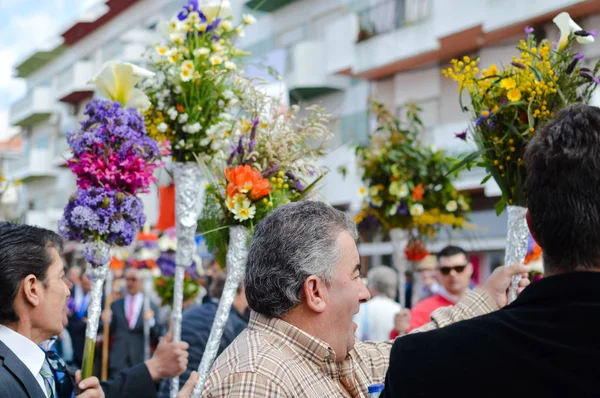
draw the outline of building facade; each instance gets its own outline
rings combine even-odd
[[[358,192],[360,185],[353,145],[366,142],[372,123],[368,114],[369,99],[377,99],[399,114],[407,102],[416,102],[423,110],[422,118],[426,127],[425,142],[454,155],[471,149],[470,144],[456,139],[454,134],[467,127],[467,116],[459,109],[455,83],[442,77],[441,72],[453,57],[467,55],[481,58],[482,65],[509,61],[526,26],[534,26],[539,37],[558,38],[558,31],[550,21],[559,11],[567,11],[585,29],[600,28],[600,0],[503,0],[466,0],[460,1],[429,0],[232,0],[232,7],[238,19],[243,12],[253,12],[259,21],[248,29],[238,46],[253,53],[247,61],[246,73],[261,76],[271,81],[271,87],[291,103],[321,104],[332,114],[335,137],[329,145],[330,154],[321,161],[330,169],[319,194],[334,206],[354,214],[360,209],[361,201]],[[54,47],[32,54],[16,66],[16,74],[27,81],[27,94],[10,107],[10,124],[19,127],[24,149],[19,157],[5,161],[6,178],[22,180],[19,213],[23,221],[55,229],[69,196],[75,189],[74,179],[65,163],[68,152],[66,133],[75,129],[94,91],[87,83],[106,61],[113,59],[143,64],[142,54],[149,45],[160,40],[155,30],[158,22],[175,14],[184,0],[108,0],[63,31]],[[442,233],[429,249],[435,251],[447,243],[456,243],[473,252],[482,278],[502,259],[506,230],[506,216],[496,217],[493,205],[501,192],[492,180],[482,185],[483,169],[460,175],[457,187],[472,194],[474,211],[470,221],[477,227],[472,230]],[[388,237],[377,235],[360,244],[360,253],[370,265],[391,262],[392,247]],[[158,217],[157,193],[155,188],[144,200],[149,221],[154,224]],[[600,58],[600,42],[581,48],[589,63]],[[264,66],[271,66],[279,72],[280,81],[266,73]],[[158,177],[161,184],[169,181],[164,174]]]

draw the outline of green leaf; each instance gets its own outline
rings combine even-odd
[[[530,128],[533,127],[534,123],[534,119],[531,112],[531,108],[534,100],[535,100],[535,95],[533,95],[531,101],[530,101],[527,109],[527,113],[529,125]]]
[[[480,150],[471,153],[455,164],[453,164],[449,171],[446,173],[446,177],[447,176],[451,174],[455,171],[458,171],[465,168],[487,151],[488,150]]]
[[[497,216],[499,216],[504,210],[506,206],[506,202],[504,198],[501,199],[501,200],[496,203],[495,208]]]
[[[492,175],[491,174],[487,174],[485,178],[484,177],[480,183],[480,185],[484,185],[486,182],[492,178]]]
[[[559,86],[557,85],[555,85],[556,88],[560,98],[561,98],[561,101],[565,107],[569,104],[568,103],[565,98]]]

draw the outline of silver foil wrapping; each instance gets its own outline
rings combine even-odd
[[[230,235],[227,256],[227,277],[222,296],[220,300],[218,308],[208,341],[206,345],[202,359],[198,369],[199,377],[198,381],[194,389],[192,396],[198,398],[203,389],[208,375],[216,357],[220,343],[221,338],[227,322],[234,297],[239,285],[245,274],[249,240],[250,238],[248,229],[242,226],[232,226],[229,233]]]
[[[91,282],[90,300],[88,305],[87,316],[86,337],[95,341],[97,336],[98,327],[101,311],[103,287],[109,268],[109,262],[110,258],[109,254],[111,246],[104,242],[90,242],[86,244],[89,249],[93,249],[98,255],[94,261],[105,260],[102,266],[92,266],[87,275]],[[90,246],[94,245],[97,247],[91,248]]]
[[[505,252],[505,266],[509,266],[516,263],[523,263],[527,253],[529,232],[526,220],[527,209],[519,206],[507,206],[508,219],[507,240]],[[517,296],[517,291],[521,276],[519,275],[513,277],[511,285],[509,289],[508,301],[509,303],[515,300]]]
[[[390,230],[390,236],[393,248],[393,258],[394,266],[398,273],[398,291],[401,307],[406,309],[405,297],[406,275],[408,264],[404,251],[409,241],[409,231],[402,229],[396,228]]]
[[[177,243],[173,309],[172,313],[173,321],[173,342],[181,341],[181,328],[183,297],[183,289],[185,269],[192,264],[195,247],[195,237],[199,215],[200,201],[200,194],[203,175],[200,166],[194,162],[176,162],[174,168],[174,176],[176,196],[176,227]],[[176,398],[179,388],[179,377],[171,379],[170,392],[170,398]]]

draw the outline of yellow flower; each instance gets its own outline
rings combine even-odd
[[[381,207],[383,205],[383,201],[381,197],[376,196],[372,198],[371,202],[373,206],[377,207]]]
[[[256,19],[253,15],[249,14],[245,14],[242,18],[244,23],[247,25],[251,25],[255,23],[256,23]]]
[[[232,29],[232,25],[231,21],[227,20],[222,22],[221,21],[220,27],[221,27],[226,31],[231,31]]]
[[[509,101],[514,102],[519,101],[521,98],[521,91],[518,89],[515,88],[507,92],[507,97]]]
[[[192,80],[193,73],[194,72],[188,69],[184,68],[181,71],[180,76],[181,80],[185,82]]]
[[[194,63],[192,61],[188,60],[187,60],[182,63],[182,68],[191,71],[194,69]]]
[[[360,187],[359,190],[359,194],[362,198],[363,197],[366,195],[367,191],[365,187]]]
[[[221,64],[223,61],[222,57],[218,56],[219,55],[214,55],[210,57],[210,60],[211,64],[216,66],[217,65]]]
[[[490,114],[490,112],[486,110],[482,110],[484,111],[481,111],[481,116],[486,117],[488,117]]]
[[[516,86],[516,82],[511,78],[504,78],[500,83],[500,87],[505,88],[503,89],[509,90],[514,89]]]
[[[256,212],[256,208],[249,200],[245,200],[241,205],[237,205],[235,209],[231,212],[234,214],[234,219],[239,221],[243,221],[254,218]]]

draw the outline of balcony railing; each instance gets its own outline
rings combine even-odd
[[[391,32],[401,28],[409,24],[421,21],[429,17],[430,11],[430,0],[384,0],[357,13],[359,24],[359,34],[357,40],[359,42],[367,40],[375,36]]]

